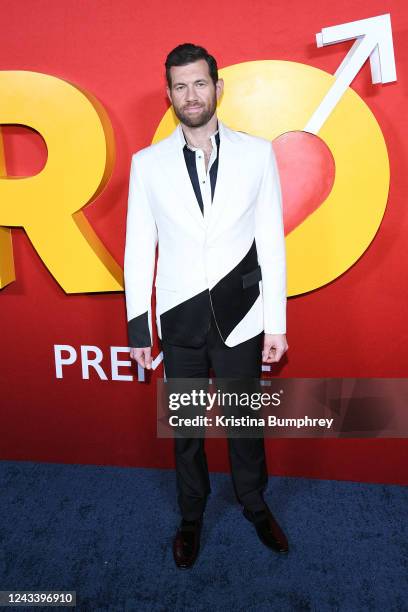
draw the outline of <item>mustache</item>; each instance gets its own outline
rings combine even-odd
[[[185,105],[183,108],[183,110],[185,110],[189,108],[202,107],[205,105],[198,103],[192,103]]]

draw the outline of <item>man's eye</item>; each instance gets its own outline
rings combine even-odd
[[[185,87],[181,85],[180,85],[175,87],[176,91],[180,91]]]

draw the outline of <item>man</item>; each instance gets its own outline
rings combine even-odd
[[[222,378],[259,378],[262,362],[277,363],[287,349],[285,333],[286,295],[285,251],[279,178],[275,159],[270,141],[232,130],[216,118],[217,102],[223,93],[223,81],[219,78],[215,59],[202,47],[186,43],[171,51],[166,60],[167,93],[180,124],[169,137],[132,155],[125,250],[125,290],[131,355],[142,367],[151,368],[152,325],[151,298],[157,243],[159,251],[156,279],[156,324],[162,347],[166,377],[173,378],[207,378],[210,366]],[[173,543],[174,560],[179,568],[192,567],[198,553],[203,516],[210,485],[203,438],[176,438],[174,442],[178,498],[182,518]],[[288,552],[287,540],[263,498],[268,481],[263,438],[228,438],[233,485],[245,517],[252,522],[262,543],[281,552]]]

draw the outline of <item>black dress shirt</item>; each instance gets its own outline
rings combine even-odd
[[[183,149],[183,153],[190,178],[198,203],[203,214],[204,214],[204,206],[202,194],[200,186],[200,180],[197,168],[197,155],[200,161],[205,164],[204,159],[204,152],[200,149],[194,149],[189,146],[184,135],[185,143]],[[209,175],[211,187],[211,202],[213,198],[217,179],[220,142],[219,130],[215,133],[216,153],[216,157],[212,163],[209,170]],[[202,179],[204,183],[208,177]]]

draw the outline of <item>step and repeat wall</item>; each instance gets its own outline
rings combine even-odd
[[[178,0],[143,3],[130,0],[3,1],[0,47],[0,406],[0,459],[173,468],[173,441],[156,435],[156,382],[164,376],[160,345],[154,328],[153,371],[146,372],[130,361],[123,287],[123,262],[130,159],[134,152],[169,135],[176,125],[165,91],[164,60],[170,49],[185,41],[201,45],[216,57],[226,88],[217,113],[227,126],[270,139],[276,152],[282,184],[288,268],[288,353],[278,366],[263,366],[263,378],[406,378],[408,359],[408,324],[405,312],[408,301],[407,114],[408,43],[406,36],[408,9],[401,1],[361,0],[328,3],[321,0],[209,2],[188,5]],[[268,439],[266,443],[270,474],[401,483],[407,482],[407,442],[401,437],[315,439]],[[226,439],[208,439],[206,445],[210,470],[228,470]]]

